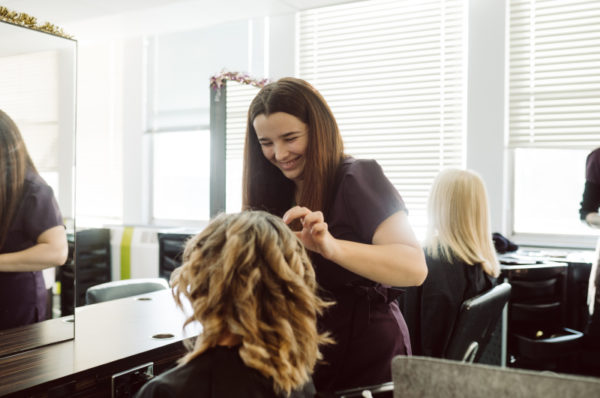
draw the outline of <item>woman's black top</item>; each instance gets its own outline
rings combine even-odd
[[[0,253],[11,253],[25,250],[36,245],[38,237],[46,230],[63,224],[62,216],[52,190],[40,176],[29,170],[26,175],[23,191],[23,195],[10,226],[4,243],[0,249]],[[0,272],[0,330],[12,328],[46,320],[46,301],[47,293],[43,276],[41,271],[27,271],[23,272]]]
[[[208,350],[185,364],[163,373],[146,383],[137,394],[136,398],[198,397],[207,398],[226,398],[230,397],[251,398],[281,398],[285,395],[279,395],[274,392],[272,381],[253,368],[246,366],[239,355],[239,346],[231,347],[218,346]],[[312,398],[315,394],[314,385],[310,382],[303,386],[301,390],[292,391],[288,398]]]
[[[370,281],[313,252],[312,258],[317,280],[324,298],[335,301],[335,305],[328,308],[318,322],[319,329],[331,333],[335,343],[321,348],[324,358],[316,367],[313,377],[318,392],[328,392],[381,383],[391,380],[391,363],[394,356],[410,354],[410,341],[407,328],[397,303],[395,289]],[[342,162],[339,169],[333,197],[325,217],[330,232],[335,238],[371,245],[376,230],[386,219],[400,211],[406,211],[404,201],[392,183],[388,180],[379,164],[375,160],[357,159],[349,157]]]
[[[407,288],[405,293],[401,299],[402,310],[410,332],[413,354],[421,356],[444,357],[451,336],[463,301],[468,299],[492,288],[495,282],[494,278],[485,273],[481,265],[469,265],[459,260],[454,260],[452,263],[445,259],[436,258],[426,255],[428,274],[426,280],[421,286]]]

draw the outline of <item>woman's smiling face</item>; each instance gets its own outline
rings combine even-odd
[[[308,128],[306,124],[294,116],[283,112],[278,112],[267,116],[261,114],[255,117],[253,125],[264,156],[268,160],[273,164],[280,169],[284,176],[293,181],[298,185],[302,179],[306,160],[305,155],[308,142]]]

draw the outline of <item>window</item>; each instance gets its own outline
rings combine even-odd
[[[220,200],[227,183],[227,209],[239,212],[241,204],[241,154],[245,129],[245,114],[249,100],[244,109],[243,121],[235,122],[236,117],[226,119],[230,128],[243,135],[235,139],[235,133],[227,134],[227,163],[223,162],[226,155],[224,142],[211,136],[211,90],[209,86],[211,77],[225,66],[240,70],[247,70],[249,60],[253,54],[249,35],[252,25],[251,20],[241,20],[206,28],[165,33],[146,38],[146,113],[145,134],[155,139],[147,157],[151,176],[148,185],[155,185],[147,194],[153,203],[149,211],[150,223],[164,225],[184,225],[195,226],[208,220],[213,206]],[[175,178],[180,180],[178,192],[167,192],[160,187],[172,186]],[[227,170],[226,178],[211,178],[211,169],[221,171]],[[162,198],[155,195],[180,195],[185,184],[184,190],[189,198]],[[211,166],[211,157],[218,160],[219,167]],[[163,145],[173,148],[169,155]],[[228,99],[235,96],[233,92],[227,92]],[[226,207],[218,203],[219,212]],[[241,113],[241,108],[230,112]],[[187,141],[188,134],[191,141]]]
[[[58,177],[59,173],[58,158],[60,152],[58,147],[59,137],[59,111],[58,106],[59,90],[58,83],[59,79],[58,54],[53,52],[38,52],[29,54],[4,57],[0,67],[0,106],[17,124],[22,134],[30,155],[39,172],[52,187],[57,198],[59,193],[59,184]]]
[[[514,231],[542,234],[551,231],[561,234],[572,235],[578,235],[594,234],[593,230],[579,221],[579,204],[581,200],[585,178],[585,161],[588,151],[575,149],[517,148],[515,152],[515,185]]]
[[[440,170],[447,167],[460,167],[464,165],[465,95],[465,1],[384,1],[376,0],[351,3],[301,12],[299,16],[298,75],[312,83],[324,96],[337,119],[344,141],[346,153],[356,157],[376,159],[404,199],[410,212],[411,222],[417,234],[422,236],[426,226],[426,203],[431,183]]]
[[[149,222],[154,225],[195,225],[210,219],[210,172],[211,146],[208,99],[209,95],[208,79],[199,67],[206,58],[202,51],[201,32],[178,32],[150,37],[146,38],[145,60],[146,74],[146,108],[145,139],[152,144],[147,146],[146,156],[150,161],[145,165],[149,173],[149,191],[147,195],[151,203],[149,207]]]
[[[153,133],[153,179],[152,183],[153,191],[153,215],[155,219],[164,220],[209,220],[209,192],[207,188],[210,184],[210,130],[204,130],[200,131],[182,131],[158,133]]]
[[[580,223],[578,210],[584,185],[586,155],[600,143],[600,29],[600,1],[586,1],[512,0],[510,4],[509,73],[509,148],[514,161],[513,234],[526,234],[582,235],[594,233]]]

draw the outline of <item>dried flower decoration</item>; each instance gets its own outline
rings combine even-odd
[[[265,85],[269,83],[269,79],[263,79],[259,80],[251,78],[248,74],[243,73],[239,72],[231,72],[221,71],[219,74],[215,75],[210,78],[210,85],[211,89],[216,90],[215,99],[216,103],[220,101],[221,92],[220,90],[225,84],[226,80],[231,80],[236,81],[240,83],[254,86],[260,88],[264,87]]]
[[[48,22],[40,25],[37,21],[37,18],[24,13],[15,12],[8,9],[6,7],[0,6],[0,20],[8,23],[47,33],[69,39],[73,39],[73,36],[67,34],[60,28]]]
[[[263,79],[259,80],[251,78],[248,74],[243,73],[239,72],[231,72],[221,71],[219,74],[215,75],[210,78],[210,87],[214,89],[220,89],[224,85],[226,80],[231,80],[261,88],[269,83],[269,79]]]

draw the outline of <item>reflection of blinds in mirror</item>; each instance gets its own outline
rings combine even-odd
[[[250,85],[244,84],[234,81],[227,81],[226,86],[227,93],[226,116],[226,155],[228,159],[241,159],[243,155],[243,150],[246,130],[247,116],[249,105],[258,92],[258,88]]]
[[[259,90],[258,88],[251,85],[243,84],[229,79],[226,84],[226,196],[226,208],[227,212],[236,212],[241,210],[241,195],[243,156],[248,108],[252,100]]]
[[[311,82],[323,95],[331,107],[339,125],[347,153],[356,157],[377,159],[406,202],[415,226],[424,223],[426,200],[432,180],[440,169],[450,166],[460,167],[463,163],[466,64],[464,57],[466,46],[465,18],[466,12],[463,1],[418,1],[377,1],[356,2],[301,12],[299,19],[299,76]]]
[[[600,30],[600,1],[557,2],[525,0],[512,0],[510,4],[509,79],[509,142],[511,147],[566,147],[587,149],[596,147],[600,141]]]
[[[58,167],[58,97],[58,58],[56,52],[41,52],[7,57],[3,57],[0,67],[0,106],[17,124],[22,134],[34,163],[40,172],[56,171]]]

